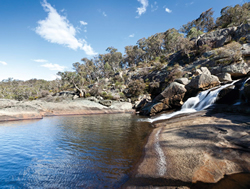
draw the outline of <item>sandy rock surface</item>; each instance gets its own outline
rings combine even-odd
[[[74,100],[67,100],[60,102],[47,102],[39,100],[31,101],[27,101],[23,102],[23,101],[8,100],[0,99],[0,121],[10,121],[14,120],[33,119],[40,119],[44,116],[70,115],[87,115],[92,114],[115,113],[133,113],[132,104],[127,102],[112,102],[112,106],[108,107],[104,106],[99,103],[92,101],[82,99]]]
[[[127,188],[198,188],[203,188],[202,186],[196,187],[198,183],[207,184],[212,186],[217,184],[226,175],[232,175],[242,173],[250,173],[250,123],[250,117],[237,114],[226,114],[218,113],[208,116],[207,112],[203,111],[189,116],[180,117],[159,123],[154,124],[157,127],[151,134],[145,149],[145,155],[134,176],[126,185]],[[247,178],[247,186],[250,186],[250,174],[246,176]],[[241,188],[238,182],[238,186],[233,185],[229,188]]]

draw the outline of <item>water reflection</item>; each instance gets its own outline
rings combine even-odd
[[[141,156],[143,145],[147,136],[151,129],[150,125],[141,122],[137,122],[137,117],[130,114],[114,114],[110,115],[96,115],[84,116],[62,117],[52,117],[37,121],[16,123],[12,125],[5,123],[1,124],[0,129],[0,141],[2,149],[0,153],[0,188],[8,187],[33,188],[39,187],[60,188],[60,187],[67,188],[77,187],[84,188],[116,188],[120,186],[128,179],[128,173]]]

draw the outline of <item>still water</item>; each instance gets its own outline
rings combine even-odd
[[[32,121],[5,122],[0,123],[0,188],[118,188],[129,179],[129,174],[142,155],[144,143],[152,128],[146,123],[136,121],[139,118],[130,114],[112,114],[108,115],[73,116],[67,117],[51,117],[40,120]]]

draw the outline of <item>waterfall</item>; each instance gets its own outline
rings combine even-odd
[[[248,80],[250,80],[250,78],[249,78],[245,80],[242,84],[240,88],[240,96],[238,102],[237,102],[233,105],[240,105],[242,101],[242,98],[244,87]]]
[[[169,119],[177,115],[188,113],[192,113],[200,111],[205,109],[209,107],[215,102],[220,91],[223,89],[233,85],[234,83],[238,81],[238,80],[235,81],[229,84],[224,85],[220,87],[215,87],[211,89],[209,89],[205,91],[200,92],[196,97],[192,97],[187,100],[183,105],[180,111],[177,111],[170,114],[163,114],[158,117],[154,118],[148,118],[147,121],[148,122],[152,123],[156,121]]]

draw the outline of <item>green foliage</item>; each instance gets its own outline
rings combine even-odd
[[[216,23],[216,27],[221,28],[225,28],[231,26],[238,26],[238,25],[246,23],[247,21],[250,17],[250,2],[246,3],[245,2],[242,6],[238,4],[233,7],[231,6],[224,7],[221,11],[221,16],[217,18]]]
[[[246,37],[242,37],[239,39],[239,43],[243,44],[247,43],[247,41]]]
[[[196,28],[196,31],[201,32],[206,32],[211,31],[214,27],[214,22],[213,15],[214,11],[212,11],[212,8],[211,8],[206,11],[200,14],[199,18],[198,18],[184,25],[180,28],[180,32],[184,33],[189,34],[192,28]]]
[[[119,96],[122,98],[125,98],[125,94],[123,92],[119,92]]]
[[[130,82],[128,86],[129,92],[132,96],[132,97],[139,96],[141,93],[142,95],[144,91],[146,86],[143,80],[141,78],[140,80],[138,79],[136,80],[134,80]]]
[[[85,98],[90,97],[91,97],[91,94],[90,93],[86,93],[85,96]]]
[[[16,80],[9,78],[10,79],[2,80],[0,83],[0,98],[12,99],[19,100],[34,100],[38,98],[44,97],[50,94],[49,90],[50,91],[54,93],[59,91],[61,86],[61,82],[59,79],[52,81],[51,81],[32,79],[26,81]]]
[[[203,32],[199,30],[196,30],[198,29],[194,27],[192,28],[191,28],[187,35],[188,38],[190,39],[195,38],[199,38],[197,37],[203,34]]]

